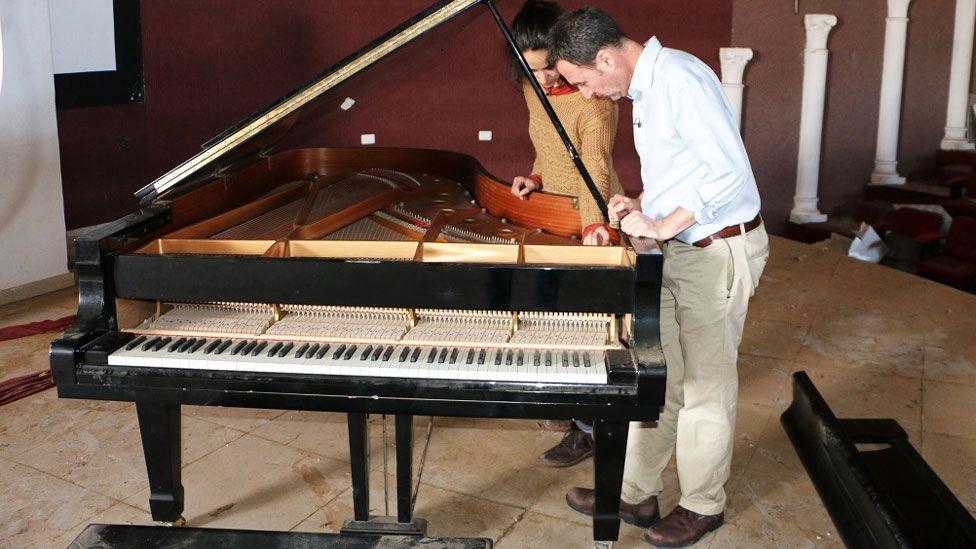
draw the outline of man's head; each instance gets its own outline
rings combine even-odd
[[[626,96],[633,71],[624,46],[629,41],[611,16],[598,8],[585,7],[564,14],[558,19],[550,32],[549,41],[548,61],[561,73],[568,83],[576,85],[585,97],[605,97],[616,100]]]

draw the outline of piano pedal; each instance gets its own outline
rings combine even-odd
[[[367,521],[358,521],[353,518],[346,519],[343,523],[340,534],[356,533],[363,534],[396,535],[404,535],[422,537],[426,537],[428,523],[426,519],[416,518],[409,522],[399,522],[395,516],[389,516],[371,515]]]

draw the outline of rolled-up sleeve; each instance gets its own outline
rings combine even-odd
[[[692,192],[681,200],[680,206],[694,213],[696,221],[700,224],[708,224],[714,222],[724,207],[735,199],[751,178],[751,167],[739,133],[727,104],[723,90],[712,81],[690,71],[683,71],[674,78],[668,93],[675,131],[686,144],[700,165],[691,173]]]

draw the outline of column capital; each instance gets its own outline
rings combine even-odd
[[[719,56],[721,65],[722,84],[742,84],[744,70],[749,61],[753,59],[754,53],[752,49],[748,48],[720,48]]]
[[[833,27],[837,24],[838,20],[836,16],[831,14],[806,14],[804,20],[806,31],[806,50],[822,50],[827,49],[827,39]]]
[[[888,18],[908,18],[908,11],[912,0],[888,0]]]

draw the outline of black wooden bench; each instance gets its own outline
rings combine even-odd
[[[794,401],[780,419],[805,468],[846,545],[853,548],[893,548],[912,547],[955,548],[976,547],[976,522],[909,442],[905,431],[892,419],[837,419],[804,371],[793,374]]]

